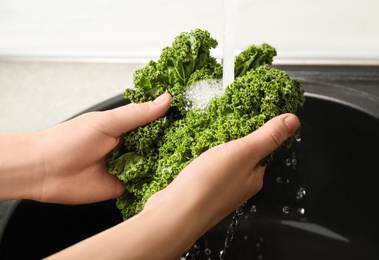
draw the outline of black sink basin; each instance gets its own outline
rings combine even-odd
[[[293,146],[289,151],[277,153],[273,162],[267,169],[264,187],[259,194],[247,202],[244,213],[238,217],[238,224],[234,232],[234,239],[226,251],[226,259],[379,259],[379,194],[377,186],[379,182],[379,67],[279,66],[289,72],[291,76],[299,78],[303,82],[307,99],[305,106],[298,114],[302,123],[302,130]],[[30,201],[14,201],[0,204],[0,222],[0,259],[39,259],[55,252],[122,221],[122,217],[114,205],[114,200],[87,205],[70,206],[47,204]],[[206,243],[212,252],[211,259],[218,259],[219,252],[223,249],[227,229],[232,221],[232,214],[206,234]],[[127,103],[121,95],[88,110],[103,110],[119,106]],[[208,259],[203,252],[205,248],[203,238],[197,243],[200,248],[197,259]]]

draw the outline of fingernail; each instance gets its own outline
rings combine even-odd
[[[154,100],[154,103],[158,104],[162,103],[166,100],[168,96],[167,93],[165,93],[161,95]]]
[[[284,124],[286,125],[289,136],[290,135],[294,134],[296,130],[297,130],[299,126],[299,122],[298,118],[294,115],[288,115],[284,120]]]

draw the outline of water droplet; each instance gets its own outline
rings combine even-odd
[[[299,142],[301,141],[301,137],[300,134],[297,134],[295,138],[296,141]]]
[[[290,212],[290,208],[288,206],[284,206],[282,209],[283,213],[288,214]]]
[[[298,159],[294,158],[291,160],[291,164],[294,166],[298,165],[297,164],[297,160]]]
[[[205,255],[210,256],[211,254],[211,249],[207,248],[204,250]]]
[[[220,251],[219,256],[220,260],[224,260],[225,258],[225,250],[224,249]]]
[[[239,216],[243,215],[244,213],[245,208],[244,205],[236,209],[236,214]]]
[[[286,166],[290,166],[291,164],[291,162],[292,160],[288,158],[288,160],[287,158],[285,162]]]
[[[304,215],[305,213],[305,209],[303,208],[299,208],[298,210],[299,214]]]
[[[283,184],[283,181],[284,183],[282,176],[281,178],[280,176],[276,178],[276,182],[279,184]]]
[[[250,209],[251,214],[252,213],[256,213],[257,212],[257,208],[256,205],[252,205]]]
[[[234,236],[234,231],[230,232],[228,232],[226,238],[225,237],[224,247],[225,249],[229,247],[231,244],[233,240]]]
[[[305,194],[306,196],[306,192],[305,188],[301,187],[300,187],[296,194],[296,199],[300,200],[300,199],[304,198]]]

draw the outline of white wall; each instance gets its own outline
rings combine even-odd
[[[222,45],[223,27],[223,0],[145,0],[133,1],[109,0],[0,0],[0,56],[32,55],[93,57],[140,58],[157,56],[162,48],[170,44],[175,36],[181,32],[197,28],[207,29]],[[238,12],[237,49],[243,49],[251,44],[270,43],[279,50],[278,59],[345,59],[379,61],[379,1],[375,0],[255,0],[238,0]]]
[[[0,131],[34,131],[44,129],[63,121],[81,111],[121,93],[128,87],[132,87],[132,75],[135,69],[144,65],[147,59],[156,58],[163,47],[171,44],[173,38],[181,32],[197,28],[207,29],[222,44],[224,22],[222,0],[32,0],[0,0]],[[269,43],[278,49],[278,57],[274,60],[275,64],[292,62],[301,63],[364,63],[379,64],[379,0],[373,0],[238,0],[238,25],[236,47],[241,50],[252,44]],[[221,56],[221,45],[217,54]]]

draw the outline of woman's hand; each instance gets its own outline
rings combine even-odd
[[[265,167],[257,165],[264,157],[279,147],[281,143],[293,134],[299,126],[299,122],[296,116],[286,113],[271,120],[255,132],[241,139],[217,146],[205,152],[184,169],[169,186],[153,195],[148,201],[142,212],[124,222],[52,256],[51,259],[163,259],[177,259],[189,249],[197,239],[239,206],[260,190],[262,186]]]
[[[257,193],[262,189],[265,167],[258,164],[266,156],[275,150],[299,128],[299,121],[297,117],[291,114],[285,114],[272,119],[256,131],[243,138],[220,145],[205,152],[188,165],[167,188],[153,195],[148,201],[143,211],[159,211],[167,205],[177,205],[171,207],[171,212],[178,212],[178,217],[182,207],[185,213],[182,217],[186,215],[191,216],[183,222],[194,232],[199,232],[194,237],[196,239]],[[184,224],[180,230],[173,230],[173,234],[177,232],[183,234],[185,229]],[[170,226],[174,226],[175,220],[172,220]],[[191,226],[192,220],[196,220],[193,227]]]
[[[124,192],[124,188],[116,177],[106,172],[105,160],[110,151],[116,147],[122,141],[122,134],[153,121],[164,115],[169,108],[171,98],[170,94],[163,94],[154,101],[138,104],[132,104],[102,112],[92,112],[83,115],[39,133],[36,151],[40,156],[44,166],[43,171],[35,174],[34,179],[38,181],[38,185],[33,191],[32,198],[39,201],[48,202],[70,204],[90,203],[118,197]]]

